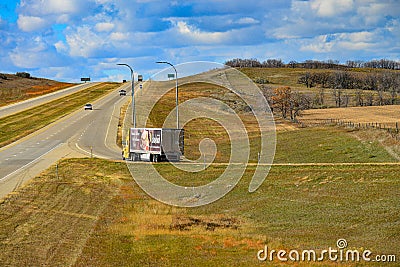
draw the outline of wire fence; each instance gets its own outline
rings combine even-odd
[[[398,141],[400,141],[400,122],[391,122],[387,123],[377,122],[355,122],[337,119],[330,118],[328,119],[317,119],[310,121],[303,121],[299,120],[298,122],[301,127],[312,126],[338,126],[355,129],[378,129],[386,131],[394,138]]]

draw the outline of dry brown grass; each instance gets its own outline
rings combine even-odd
[[[179,90],[179,99],[180,103],[199,97],[204,97],[216,99],[226,104],[233,109],[243,122],[251,143],[251,152],[255,159],[260,144],[253,142],[260,135],[258,122],[253,114],[247,110],[247,106],[244,101],[240,99],[237,95],[225,88],[214,84],[199,82],[180,85]],[[217,143],[217,150],[216,161],[225,161],[230,152],[226,150],[226,142],[230,138],[222,125],[210,119],[202,118],[198,118],[191,121],[184,126],[185,132],[185,156],[190,159],[197,159],[200,155],[198,148],[199,141],[205,138],[211,138]],[[165,119],[170,112],[175,106],[175,88],[171,88],[157,103],[150,113],[149,119],[147,127],[162,127]],[[226,112],[221,110],[215,110],[215,112]]]
[[[117,146],[121,148],[122,150],[122,133],[124,121],[128,107],[129,106],[131,102],[130,101],[126,103],[120,108],[120,112],[118,124],[118,129],[117,133],[116,142]]]
[[[386,125],[393,128],[396,122],[400,123],[400,105],[389,105],[387,106],[381,106],[359,107],[339,108],[321,109],[317,109],[307,110],[303,112],[303,116],[300,118],[301,121],[307,123],[317,123],[329,119],[347,121],[355,123],[378,123]]]
[[[54,166],[33,180],[27,185],[9,195],[4,199],[0,201],[0,266],[68,266],[72,265],[81,252],[83,246],[110,200],[118,193],[122,178],[127,169],[121,169],[121,165],[109,163],[113,171],[104,170],[103,165],[100,161],[92,159],[79,159],[75,160],[67,160],[59,163],[57,176]],[[83,174],[90,167],[90,174]]]
[[[15,75],[9,74],[3,74],[8,79],[0,79],[0,106],[2,106],[42,95],[57,91],[74,85],[75,84],[61,82],[40,78],[22,78]]]

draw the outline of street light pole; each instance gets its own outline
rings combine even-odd
[[[173,68],[175,72],[176,86],[176,117],[176,121],[177,129],[179,129],[179,118],[178,101],[178,82],[177,71],[173,64],[170,63],[166,61],[157,61],[156,63],[164,64],[168,64],[169,65]]]
[[[131,85],[132,101],[131,101],[133,117],[133,128],[136,128],[136,118],[135,105],[134,88],[134,74],[133,70],[128,64],[122,63],[118,63],[117,65],[127,66],[130,69],[131,73]]]

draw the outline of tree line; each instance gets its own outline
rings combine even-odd
[[[334,60],[330,59],[325,61],[311,60],[307,60],[303,62],[298,62],[293,60],[285,63],[280,59],[268,59],[261,62],[257,59],[253,58],[247,59],[235,58],[225,62],[225,65],[232,67],[241,68],[253,68],[251,67],[260,68],[295,68],[318,69],[335,69],[358,68],[370,68],[383,69],[400,70],[400,62],[392,60],[386,59],[373,60],[369,61],[353,60],[349,60],[344,64],[340,64],[339,60]]]
[[[363,91],[365,90],[374,91],[378,94],[377,105],[396,104],[397,95],[400,93],[400,73],[391,71],[373,72],[366,73],[364,72],[336,71],[325,71],[320,72],[307,72],[299,77],[298,83],[306,85],[309,88],[319,86],[320,96],[319,104],[324,105],[323,92],[324,88],[332,88],[333,95],[337,107],[348,106],[349,102],[349,94],[343,90],[347,89],[356,89],[355,96],[355,105],[358,106],[373,105],[374,103],[373,94]],[[385,92],[389,93],[390,97],[389,99],[385,96]]]
[[[326,107],[326,99],[329,93],[333,98],[336,107],[346,107],[350,105],[352,100],[354,106],[365,106],[399,104],[398,96],[400,93],[400,73],[391,71],[372,72],[368,73],[344,71],[321,71],[317,72],[307,72],[299,77],[298,83],[305,84],[308,88],[317,87],[316,93],[301,93],[293,90],[289,87],[283,87],[273,88],[267,85],[261,85],[264,94],[274,112],[280,114],[283,118],[287,118],[295,122],[303,109],[317,108]],[[325,90],[330,87],[329,91]]]

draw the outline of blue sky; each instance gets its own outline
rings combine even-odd
[[[115,65],[120,62],[130,64],[136,72],[148,77],[165,66],[154,64],[159,60],[166,60],[176,64],[192,61],[212,61],[222,63],[233,58],[256,58],[261,61],[271,58],[282,59],[285,63],[292,60],[301,61],[309,59],[321,60],[334,59],[344,63],[347,60],[368,60],[384,58],[395,60],[400,59],[400,0],[392,0],[216,0],[212,1],[200,0],[188,1],[140,0],[2,0],[0,4],[0,72],[11,73],[26,71],[37,77],[43,77],[65,81],[78,82],[82,76],[89,76],[94,80],[105,80],[118,81],[129,78],[129,70]]]

